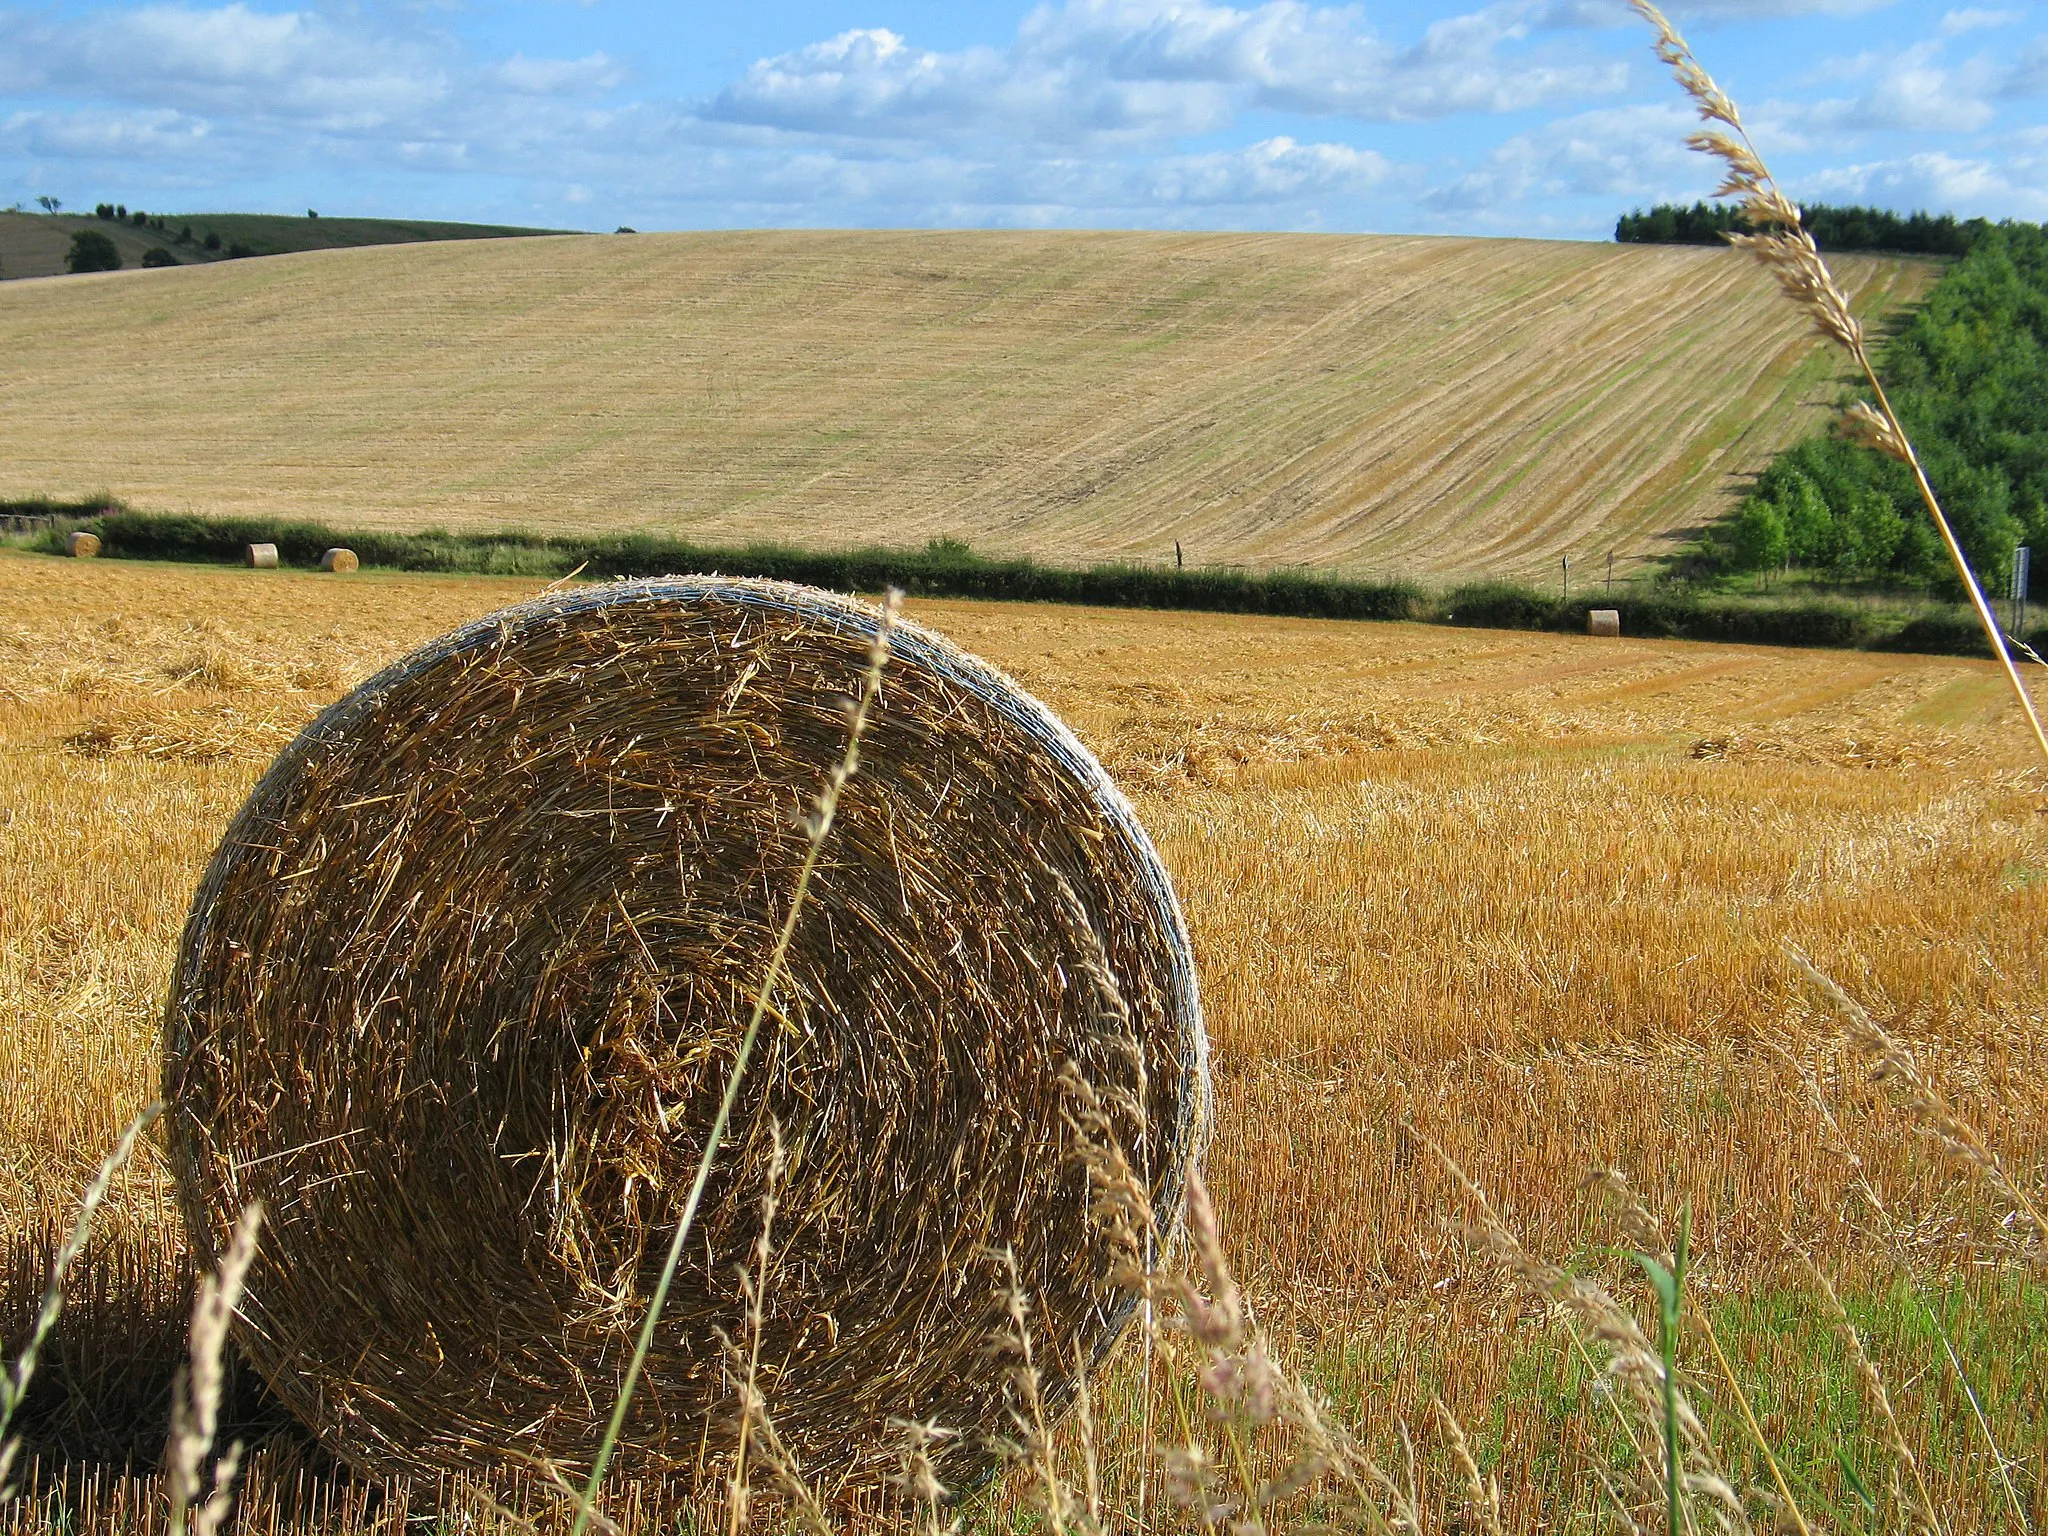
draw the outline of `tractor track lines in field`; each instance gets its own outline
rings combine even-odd
[[[104,489],[161,509],[299,515],[376,527],[513,523],[544,531],[644,529],[726,544],[768,539],[909,545],[940,535],[1055,562],[1171,559],[1175,539],[1195,563],[1320,566],[1441,578],[1542,573],[1563,553],[1640,561],[1723,509],[1737,479],[1818,418],[1813,345],[1764,279],[1724,251],[1543,242],[1370,236],[773,232],[372,247],[83,284],[11,284],[0,296],[0,494]],[[1932,278],[1931,264],[1852,256],[1839,271],[1866,312],[1910,302]],[[199,383],[174,389],[132,365],[134,335],[146,319],[153,349],[197,360]]]

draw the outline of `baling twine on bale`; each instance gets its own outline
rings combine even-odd
[[[168,1010],[166,1081],[174,1165],[198,1263],[213,1264],[245,1202],[262,1200],[269,1218],[245,1299],[239,1341],[278,1396],[342,1457],[370,1471],[550,1464],[567,1476],[589,1466],[807,846],[803,820],[845,740],[880,615],[863,603],[781,583],[678,577],[551,596],[467,626],[391,668],[324,713],[278,759],[233,823],[194,900]],[[1012,682],[930,631],[903,623],[860,751],[626,1426],[621,1465],[645,1475],[699,1471],[738,1423],[717,1340],[745,1323],[739,1272],[758,1231],[771,1122],[787,1147],[761,1338],[759,1388],[784,1442],[826,1482],[875,1482],[896,1464],[889,1421],[938,1422],[943,1475],[978,1476],[1012,1425],[991,1337],[1002,1325],[1014,1252],[1049,1398],[1105,1351],[1130,1312],[1061,1120],[1063,1067],[1134,1107],[1128,1150],[1162,1212],[1176,1212],[1208,1118],[1207,1054],[1185,928],[1162,866],[1129,805],[1070,731]]]

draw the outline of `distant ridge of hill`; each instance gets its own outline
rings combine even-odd
[[[247,256],[268,256],[300,251],[443,241],[562,235],[575,231],[418,220],[227,213],[151,214],[152,224],[138,227],[130,218],[107,220],[88,213],[42,213],[0,212],[0,280],[62,274],[73,234],[82,229],[98,230],[113,240],[127,268],[139,267],[148,250],[165,248],[180,265],[195,265]],[[207,236],[216,236],[217,246],[208,249]]]

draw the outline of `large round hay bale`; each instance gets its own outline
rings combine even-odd
[[[176,1177],[199,1264],[213,1263],[245,1201],[269,1209],[239,1337],[276,1394],[346,1459],[368,1469],[589,1464],[807,849],[803,818],[844,743],[879,616],[868,605],[788,584],[679,577],[554,596],[475,622],[383,673],[321,715],[279,758],[232,824],[194,899],[168,1009],[166,1083]],[[700,1467],[736,1422],[715,1339],[743,1326],[738,1273],[758,1232],[772,1120],[788,1148],[761,1355],[768,1406],[785,1438],[823,1480],[874,1481],[894,1464],[890,1418],[941,1422],[951,1476],[973,1476],[1006,1430],[1009,1363],[992,1351],[1012,1249],[1031,1303],[1037,1357],[1056,1402],[1130,1315],[1061,1123],[1065,1064],[1129,1104],[1131,1154],[1165,1213],[1177,1212],[1207,1116],[1206,1050],[1185,929],[1163,868],[1128,804],[1069,731],[1013,683],[933,633],[905,624],[796,935],[789,967],[657,1335],[621,1453],[644,1473]]]
[[[65,538],[65,552],[68,556],[76,558],[92,558],[101,554],[102,542],[98,536],[86,530],[73,530]]]
[[[245,563],[248,567],[262,569],[276,568],[279,563],[277,546],[272,542],[248,543],[245,547]]]
[[[320,568],[323,572],[342,573],[351,573],[359,570],[359,559],[353,550],[343,547],[333,547],[324,551],[320,561]]]

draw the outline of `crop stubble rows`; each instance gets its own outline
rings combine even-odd
[[[1176,538],[1196,563],[1306,564],[1415,576],[1545,574],[1567,552],[1587,566],[1617,551],[1623,571],[1726,508],[1741,476],[1814,425],[1831,364],[1767,282],[1734,252],[1578,243],[1366,236],[779,232],[475,242],[304,254],[200,269],[9,284],[0,294],[0,495],[117,493],[152,509],[312,516],[346,525],[643,529],[717,544],[764,538],[906,546],[940,535],[1051,560],[1170,559]],[[1859,309],[1877,314],[1917,297],[1934,275],[1930,263],[1850,256],[1838,268]]]
[[[1843,1283],[1883,1283],[1894,1245],[1852,1198],[1847,1150],[1910,1225],[1904,1240],[1927,1275],[1961,1275],[1999,1248],[1986,1214],[1838,1057],[1829,1021],[1793,983],[1777,947],[1793,939],[1932,1059],[1949,1090],[2019,1167],[2039,1173],[2048,1108],[2039,987],[2048,867],[2039,775],[2019,756],[1997,677],[1973,662],[1429,629],[931,602],[916,614],[1009,669],[1064,713],[1131,787],[1175,874],[1192,922],[1217,1054],[1220,1122],[1212,1169],[1230,1239],[1266,1318],[1305,1349],[1337,1348],[1341,1367],[1400,1402],[1438,1389],[1466,1413],[1500,1412],[1504,1448],[1556,1437],[1536,1407],[1502,1394],[1519,1369],[1509,1307],[1451,1230],[1452,1193],[1392,1129],[1407,1112],[1473,1170],[1537,1252],[1567,1257],[1598,1236],[1572,1189],[1589,1163],[1621,1165],[1669,1208],[1688,1198],[1710,1287],[1764,1297],[1786,1280],[1785,1235],[1822,1249]],[[278,575],[0,558],[0,1076],[0,1212],[15,1233],[66,1199],[125,1116],[154,1090],[157,1009],[178,927],[200,865],[276,742],[353,678],[461,619],[532,593],[532,583]],[[176,1245],[161,1162],[151,1159],[121,1201],[112,1230],[162,1257]],[[1842,1095],[1843,1149],[1805,1108],[1795,1062]],[[1981,1471],[1962,1457],[1935,1474],[1961,1490]],[[1751,1341],[1746,1363],[1769,1374],[1769,1346]]]

